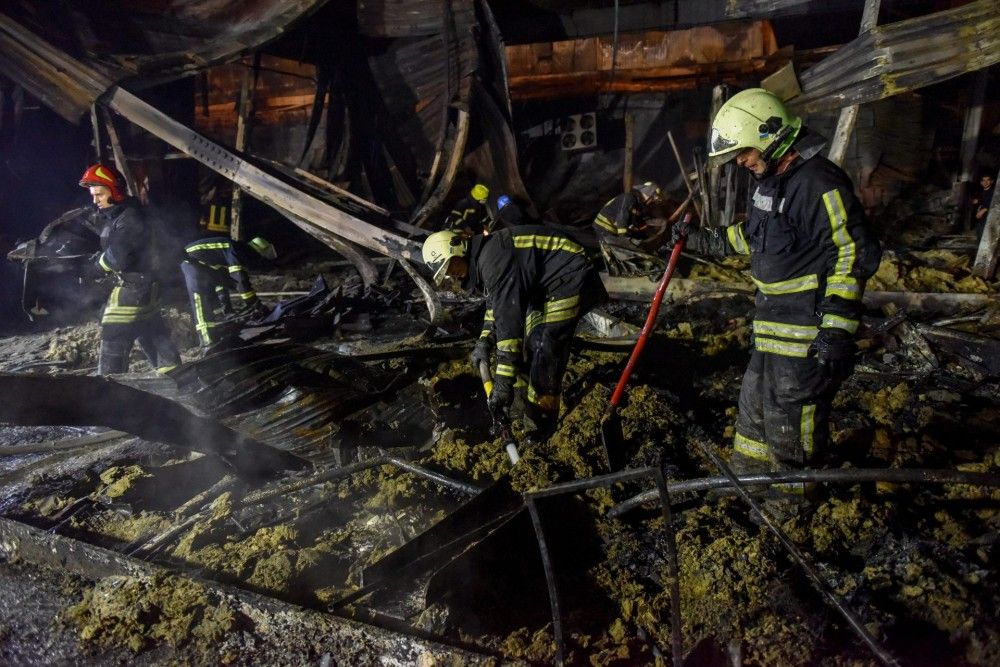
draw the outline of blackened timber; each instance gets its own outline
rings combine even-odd
[[[943,81],[970,72],[1000,63],[1000,5],[994,0],[978,0],[958,8],[873,28],[869,33],[859,37],[801,75],[803,94],[789,102],[790,106],[799,113],[809,113],[869,102]]]
[[[985,279],[991,279],[996,270],[1000,248],[1000,197],[993,196],[972,270],[974,274]]]
[[[306,469],[308,462],[292,454],[270,447],[239,433],[212,419],[196,415],[178,403],[99,377],[77,376],[47,376],[0,374],[0,392],[5,398],[0,404],[0,420],[19,425],[101,425],[136,435],[151,441],[165,442],[182,448],[219,456],[243,476],[251,478],[266,478],[285,470]]]
[[[348,214],[313,196],[296,189],[176,121],[122,88],[114,87],[106,98],[107,105],[137,125],[201,162],[211,169],[231,180],[251,195],[270,205],[293,214],[311,224],[380,253],[398,259],[420,258],[420,245]]]

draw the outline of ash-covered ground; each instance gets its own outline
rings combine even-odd
[[[157,655],[165,647],[181,647],[185,661],[253,662],[253,648],[238,658],[224,652],[235,633],[255,632],[184,573],[230,583],[314,609],[353,614],[509,661],[550,662],[555,658],[553,627],[532,527],[524,511],[474,545],[452,567],[412,565],[393,584],[344,606],[332,606],[365,585],[365,570],[448,515],[471,496],[387,462],[255,501],[290,480],[251,485],[232,478],[212,458],[125,437],[85,451],[38,452],[2,458],[5,516],[169,567],[178,579],[102,579],[64,588],[54,623],[75,636],[85,655]],[[996,572],[1000,490],[956,485],[867,483],[824,485],[818,500],[782,526],[866,629],[906,665],[990,665],[1000,663],[999,583]],[[463,483],[486,488],[498,481],[522,492],[606,472],[599,423],[629,349],[578,339],[567,371],[559,430],[546,445],[521,449],[522,461],[512,469],[500,441],[490,436],[484,396],[463,342],[433,343],[442,331],[423,332],[426,352],[366,356],[374,373],[406,381],[342,422],[308,455],[323,466],[346,465],[392,453]],[[974,354],[929,343],[920,326],[964,332],[984,345],[1000,337],[1000,313],[994,305],[958,312],[870,312],[861,336],[859,364],[836,400],[827,466],[845,468],[933,468],[996,473],[1000,467],[1000,389],[997,377]],[[689,664],[868,665],[879,661],[827,604],[769,531],[733,495],[698,493],[674,498],[674,526],[679,553],[682,635]],[[606,515],[612,505],[650,486],[630,483],[538,503],[559,577],[568,663],[601,665],[666,664],[670,661],[670,591],[663,516],[653,503],[613,519]],[[719,295],[667,306],[634,377],[621,413],[630,466],[660,465],[670,481],[718,475],[698,442],[728,456],[740,380],[748,355],[752,302],[741,295]],[[965,253],[891,248],[869,289],[996,294],[996,285],[970,276]],[[2,366],[31,372],[82,372],[93,363],[98,333],[92,323],[7,337],[0,341]],[[6,428],[1,448],[80,436],[71,430]],[[696,263],[686,267],[689,277],[745,282],[745,266]],[[195,357],[185,313],[170,318],[187,360]],[[635,303],[610,308],[621,319],[641,324],[646,306]],[[364,350],[364,341],[341,333],[335,338]],[[247,426],[252,410],[225,419]],[[423,419],[434,425],[426,432],[412,426]],[[370,337],[386,334],[375,321]]]

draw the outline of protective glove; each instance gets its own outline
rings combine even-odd
[[[670,245],[674,246],[684,237],[690,239],[692,235],[698,235],[698,229],[690,221],[686,216],[672,225],[670,232]]]
[[[851,334],[839,328],[821,328],[810,347],[810,354],[816,357],[820,374],[826,379],[837,381],[843,381],[853,370],[856,347]]]
[[[494,423],[494,429],[498,435],[502,429],[510,427],[510,412],[514,397],[513,378],[501,376],[494,379],[493,389],[488,399],[488,407]]]
[[[488,338],[480,338],[474,346],[471,356],[471,362],[477,373],[482,362],[489,364],[492,351],[492,340]]]

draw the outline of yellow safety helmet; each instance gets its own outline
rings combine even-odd
[[[634,191],[641,200],[642,205],[647,206],[662,200],[662,191],[656,183],[651,181],[647,181],[633,188]]]
[[[470,193],[473,200],[481,204],[486,202],[490,193],[488,187],[482,184],[477,184],[472,188]]]
[[[468,246],[468,241],[465,235],[449,230],[444,230],[429,235],[422,245],[422,257],[424,262],[432,271],[435,285],[440,287],[444,282],[451,259],[455,257],[463,257],[467,254]]]
[[[761,88],[754,88],[739,92],[723,104],[712,123],[709,158],[712,165],[717,166],[732,160],[742,149],[753,148],[760,150],[766,160],[779,158],[787,152],[798,135],[802,125],[801,118],[790,113],[777,95]]]
[[[273,261],[278,256],[275,247],[267,240],[261,237],[255,237],[247,243],[248,245],[266,259]]]

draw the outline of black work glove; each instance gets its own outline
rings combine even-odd
[[[841,381],[847,378],[853,370],[856,347],[851,334],[839,328],[821,328],[810,348],[810,354],[814,354],[817,360],[819,371],[823,378],[835,381]]]
[[[513,379],[505,376],[495,377],[493,388],[488,400],[488,405],[496,434],[498,434],[501,430],[510,426],[510,411],[514,396]]]
[[[478,372],[480,366],[484,361],[488,366],[492,350],[492,340],[488,338],[480,338],[474,346],[471,356],[471,362],[474,369]]]
[[[690,239],[691,235],[698,235],[698,229],[692,224],[687,216],[676,222],[671,228],[670,245],[675,247],[682,238],[686,238]]]

